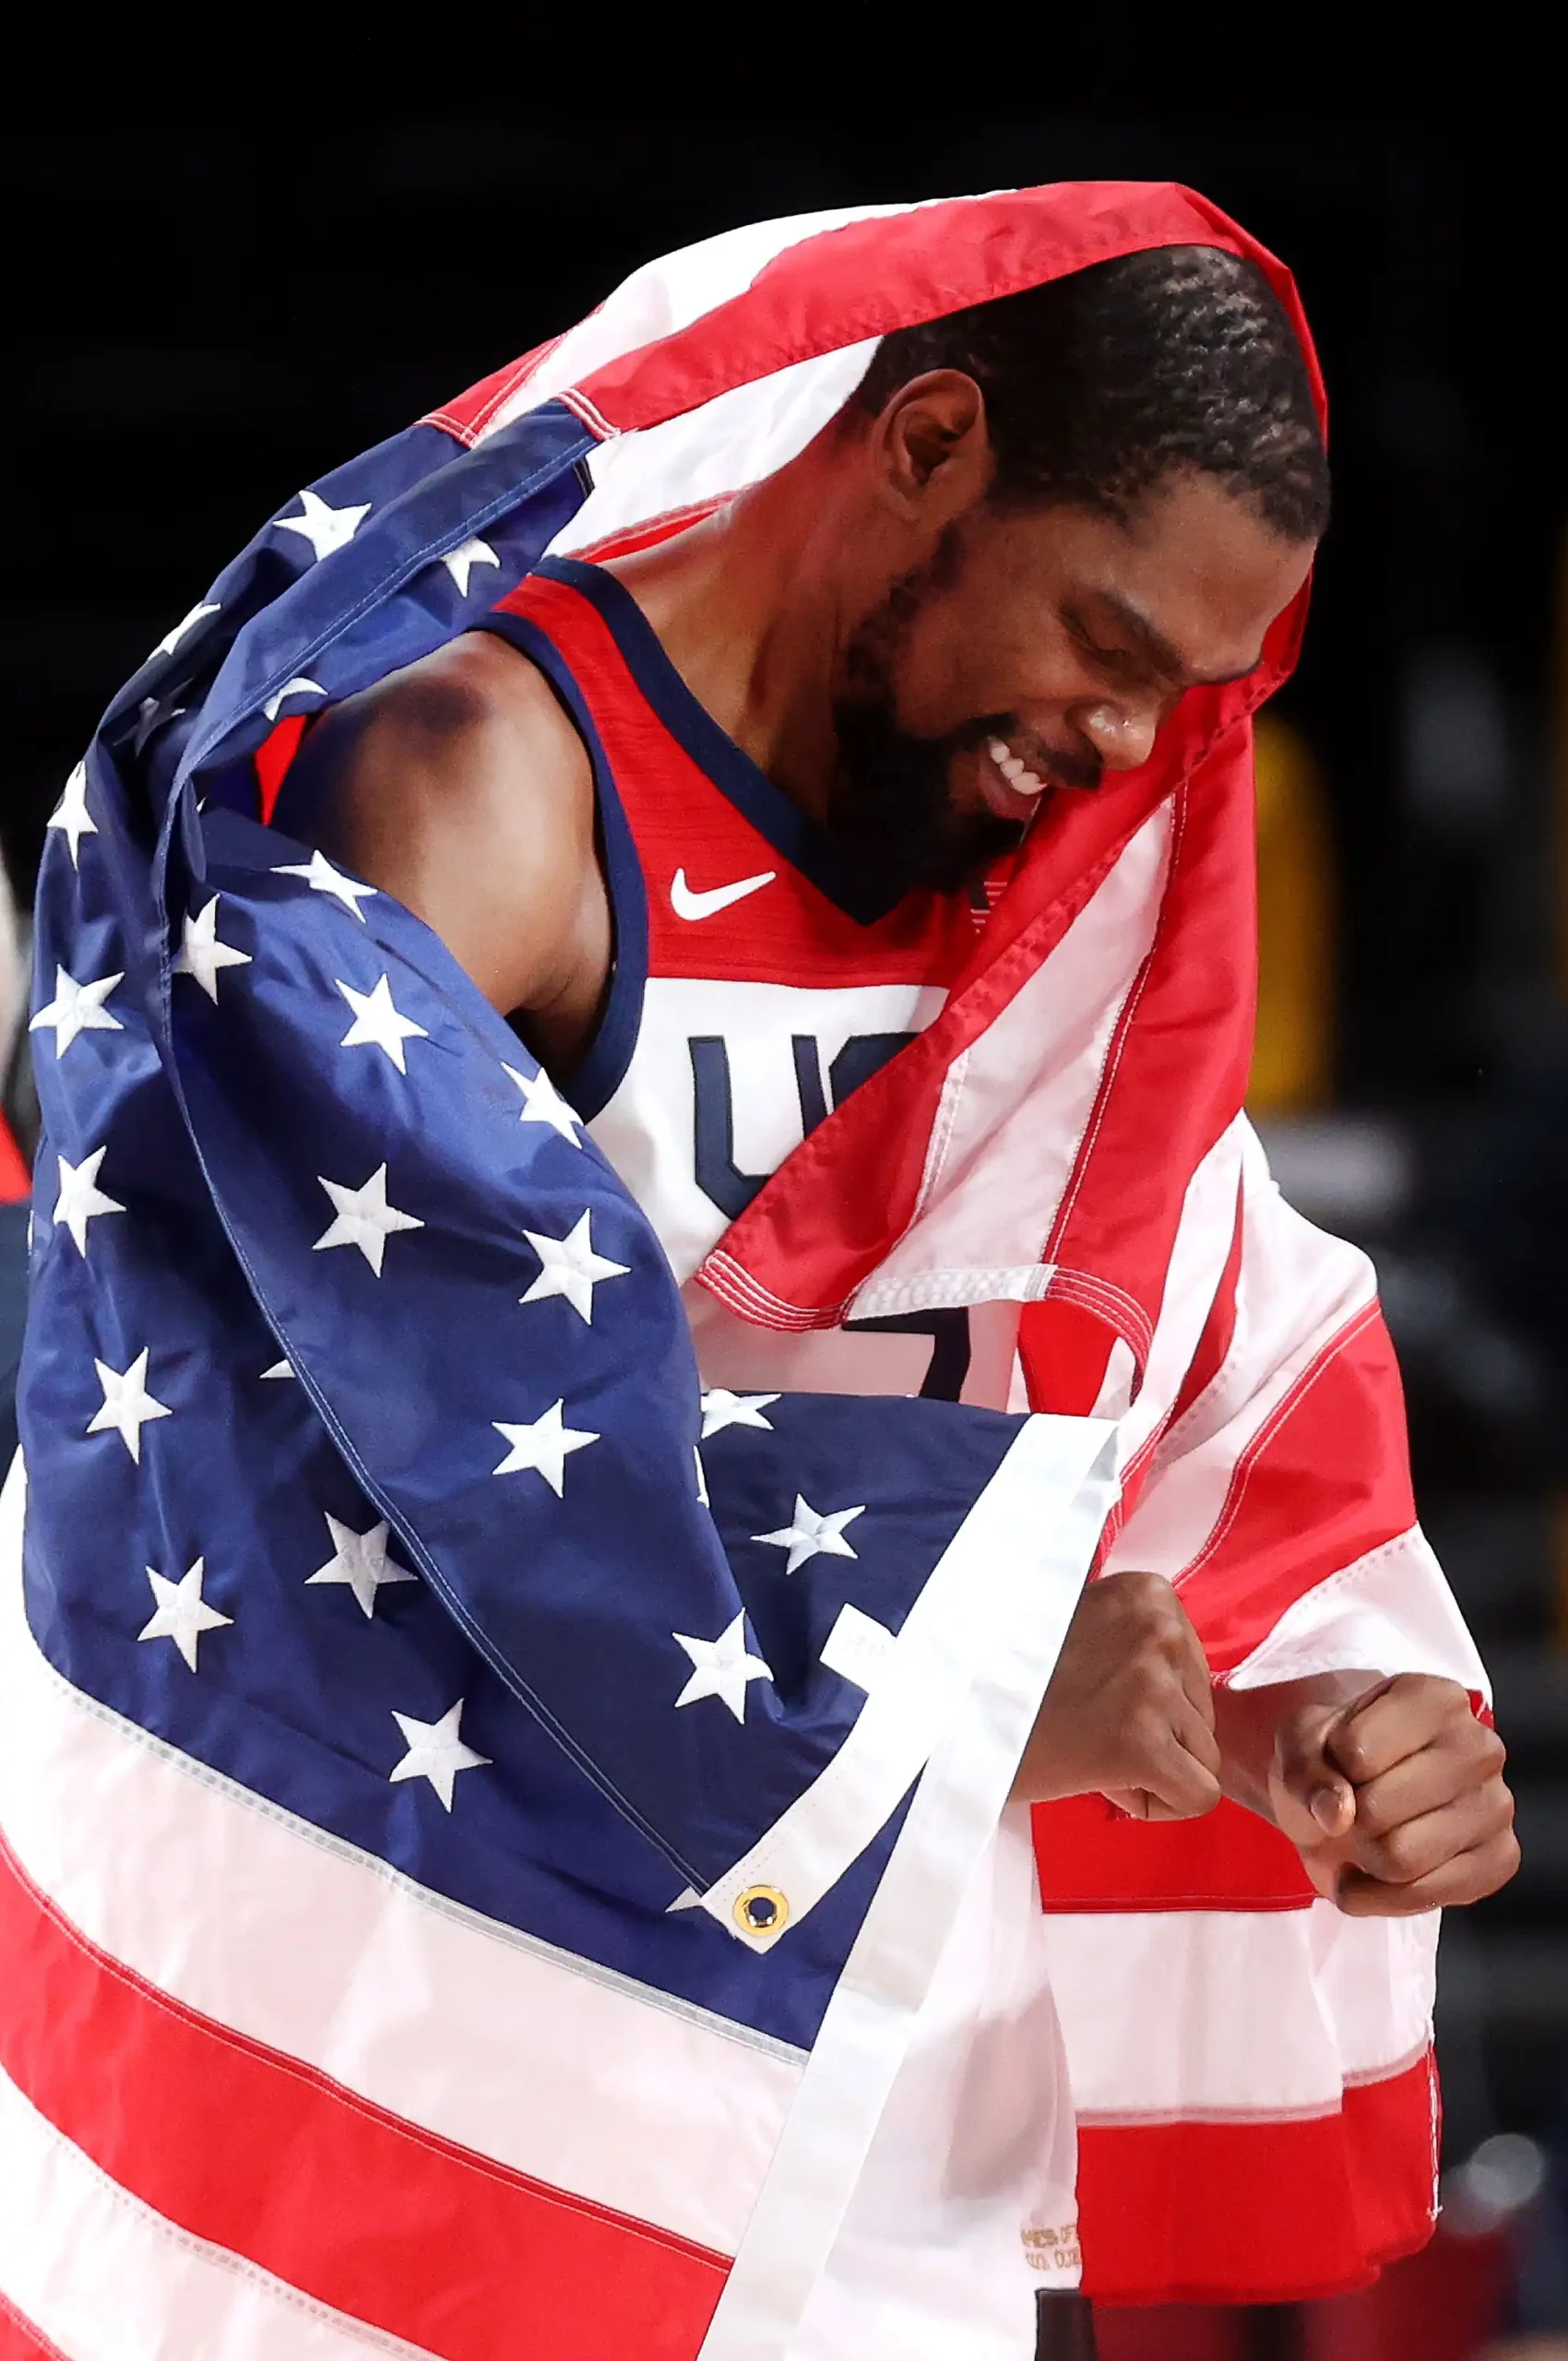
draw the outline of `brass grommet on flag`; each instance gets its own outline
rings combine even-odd
[[[786,1895],[777,1888],[765,1884],[755,1884],[746,1889],[737,1897],[733,1906],[734,1918],[743,1933],[753,1936],[769,1936],[780,1933],[790,1917],[790,1905]]]

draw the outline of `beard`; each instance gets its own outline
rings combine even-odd
[[[955,755],[980,747],[988,736],[1002,734],[993,719],[980,720],[937,739],[916,739],[897,728],[892,689],[874,703],[860,698],[834,708],[839,756],[825,814],[828,830],[837,846],[899,896],[920,888],[950,894],[968,887],[1019,844],[1024,825],[987,811],[963,812],[954,804],[949,771]]]
[[[1015,725],[1009,715],[979,717],[937,738],[919,738],[899,728],[893,664],[916,615],[931,596],[952,586],[961,567],[958,528],[949,527],[928,566],[895,584],[883,606],[858,627],[846,649],[844,691],[833,700],[832,718],[839,752],[825,813],[827,832],[847,855],[900,896],[918,888],[954,893],[971,884],[1022,840],[1023,825],[985,810],[966,812],[955,805],[950,768],[956,755],[981,749],[987,737],[1007,737]]]

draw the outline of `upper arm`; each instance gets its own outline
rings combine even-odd
[[[301,748],[292,782],[313,812],[312,837],[327,854],[404,904],[435,931],[493,1005],[504,1013],[548,1006],[559,995],[581,933],[581,913],[598,889],[592,776],[586,751],[542,675],[495,635],[473,632],[324,714]]]

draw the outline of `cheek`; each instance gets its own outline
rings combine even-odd
[[[1042,619],[1032,601],[1027,608],[1009,600],[978,600],[966,590],[927,603],[915,617],[898,650],[892,672],[898,726],[913,736],[936,737],[982,718],[1027,714],[1038,724],[1091,695],[1103,695],[1104,685],[1058,624]]]
[[[994,695],[995,659],[987,660],[986,642],[968,619],[956,615],[946,601],[931,601],[919,612],[900,643],[890,674],[897,728],[910,736],[924,739],[943,736],[985,712],[998,710]]]

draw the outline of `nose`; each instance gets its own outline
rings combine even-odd
[[[1072,709],[1068,718],[1088,742],[1106,768],[1121,771],[1135,769],[1151,755],[1160,717],[1158,706],[1133,707],[1099,701]]]

